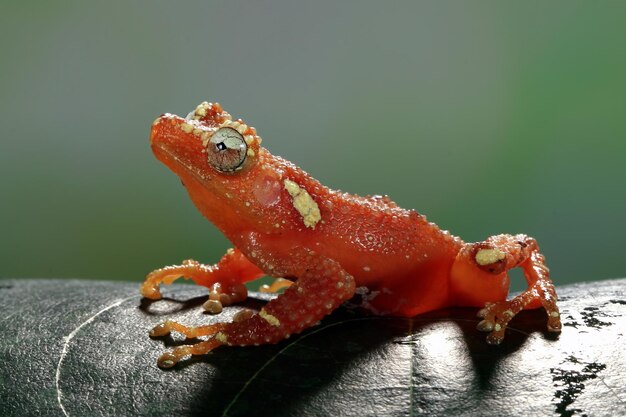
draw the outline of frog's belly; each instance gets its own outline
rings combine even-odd
[[[445,246],[417,247],[410,251],[369,251],[355,250],[355,246],[325,243],[318,245],[314,242],[311,249],[337,261],[349,273],[355,277],[357,287],[368,287],[377,296],[370,301],[373,313],[410,316],[444,307],[449,304],[449,290],[448,286],[450,269],[457,252]]]

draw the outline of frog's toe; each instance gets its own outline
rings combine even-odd
[[[499,345],[503,340],[505,335],[505,331],[506,327],[495,323],[493,331],[487,336],[486,340],[488,344],[493,345]]]
[[[210,314],[217,314],[221,313],[224,307],[244,301],[247,297],[247,290],[244,284],[239,283],[228,285],[224,285],[218,282],[211,286],[209,293],[209,298],[202,306],[205,311]]]
[[[169,321],[167,321],[157,325],[150,330],[149,335],[151,337],[161,337],[169,335],[171,332],[171,326]]]
[[[173,367],[178,361],[178,358],[171,352],[167,352],[162,355],[161,355],[157,361],[157,366],[161,368],[165,368],[165,369]]]
[[[217,347],[224,344],[224,338],[221,333],[217,333],[214,338],[192,345],[186,345],[180,346],[171,351],[162,354],[157,361],[157,366],[161,368],[171,368],[182,360],[195,355],[203,355],[207,354]]]
[[[550,332],[554,332],[556,333],[561,332],[562,328],[562,324],[560,318],[560,314],[558,310],[554,310],[549,312],[548,315],[547,330]]]
[[[275,293],[281,290],[282,289],[287,288],[294,284],[293,282],[284,278],[278,278],[270,285],[265,284],[260,287],[259,291],[263,293]]]
[[[484,319],[477,324],[477,330],[484,332],[490,332],[486,339],[488,344],[497,345],[501,343],[504,338],[506,328],[506,324],[502,324],[496,321],[493,321],[488,319]]]
[[[211,336],[221,331],[226,325],[226,323],[219,323],[194,327],[186,326],[174,321],[168,320],[154,327],[148,334],[152,337],[160,337],[169,335],[171,332],[175,331],[183,335],[187,338],[195,338],[201,336]]]
[[[497,345],[501,343],[504,338],[506,328],[511,319],[516,315],[511,308],[511,301],[503,301],[496,303],[487,303],[484,308],[480,310],[477,314],[477,316],[484,319],[477,324],[477,330],[484,332],[489,332],[487,339],[487,343],[493,345]]]
[[[487,316],[490,311],[490,310],[494,304],[495,303],[486,303],[484,308],[480,309],[477,313],[476,316],[479,318],[483,318],[483,319]]]
[[[140,291],[142,296],[151,300],[158,300],[162,298],[162,297],[159,286],[149,282],[145,282],[141,287]]]
[[[477,330],[484,332],[490,332],[493,330],[495,322],[488,320],[482,320],[476,325]]]

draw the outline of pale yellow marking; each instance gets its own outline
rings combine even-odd
[[[194,119],[198,120],[202,117],[206,116],[208,108],[209,108],[209,103],[205,101],[205,102],[200,103],[196,108],[194,112]]]
[[[181,125],[181,129],[186,133],[190,133],[193,131],[194,127],[190,124],[186,123],[182,123]]]
[[[284,187],[291,196],[293,200],[293,205],[302,217],[306,227],[315,228],[315,226],[321,219],[321,214],[318,206],[307,191],[291,180],[285,179],[284,182]]]
[[[240,124],[237,128],[236,130],[242,135],[244,135],[248,128],[249,127],[245,124]]]
[[[550,314],[551,317],[559,317],[560,315],[558,311],[552,311]]]
[[[211,138],[211,134],[210,133],[205,131],[201,134],[201,138],[202,142],[204,148],[206,148]]]
[[[265,310],[261,309],[259,313],[259,316],[265,320],[270,324],[273,326],[279,327],[280,325],[280,321],[274,316],[266,312]]]
[[[480,249],[476,254],[475,259],[478,264],[482,266],[495,263],[505,258],[506,254],[498,249]]]
[[[255,153],[253,149],[249,148],[248,148],[247,152],[247,156],[252,157],[256,156],[255,155]]]
[[[494,329],[497,333],[498,332],[501,330],[501,325],[499,324],[495,324]]]
[[[224,333],[220,332],[219,332],[215,334],[215,339],[219,341],[224,344],[228,344],[227,337]]]

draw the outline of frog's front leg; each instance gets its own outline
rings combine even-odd
[[[247,292],[243,283],[260,277],[265,274],[244,256],[242,252],[237,249],[229,249],[217,264],[211,266],[202,264],[193,260],[184,261],[181,265],[168,266],[149,273],[141,287],[141,293],[144,297],[155,300],[161,299],[160,284],[168,285],[179,278],[192,279],[195,283],[210,288],[209,300],[204,305],[205,309],[212,313],[219,313],[224,305],[242,301],[246,298]]]
[[[244,346],[276,343],[313,325],[355,294],[355,280],[335,261],[307,250],[299,250],[285,261],[278,261],[275,270],[286,276],[297,278],[297,282],[286,289],[284,293],[266,304],[259,313],[239,321],[195,328],[191,331],[212,335],[211,339],[192,345],[180,346],[160,357],[157,364],[161,367],[170,367],[188,355],[202,355],[221,345]]]
[[[553,332],[559,332],[561,328],[560,314],[557,304],[557,296],[546,265],[544,256],[540,253],[536,240],[525,235],[499,235],[491,237],[483,242],[465,245],[458,255],[452,270],[453,285],[461,295],[457,295],[461,300],[460,305],[463,301],[483,299],[492,301],[484,303],[484,307],[478,312],[478,316],[483,319],[477,326],[478,330],[490,332],[486,341],[491,344],[498,344],[502,342],[506,328],[511,319],[523,309],[543,307],[547,314],[547,330]],[[527,290],[510,300],[506,300],[509,285],[507,271],[515,267],[522,267],[528,286]],[[465,288],[464,292],[458,288]]]

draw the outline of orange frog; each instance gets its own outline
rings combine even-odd
[[[478,330],[488,332],[487,343],[498,344],[503,340],[507,324],[521,310],[542,307],[546,310],[548,331],[559,332],[561,325],[556,293],[536,241],[525,235],[497,235],[477,243],[466,243],[441,229],[413,210],[402,209],[385,196],[357,196],[329,189],[294,165],[263,148],[255,129],[239,119],[235,121],[220,105],[204,102],[185,118],[166,114],[155,120],[151,132],[151,146],[156,157],[179,176],[196,206],[234,245],[216,265],[208,266],[192,260],[155,270],[147,276],[141,288],[142,295],[150,299],[160,299],[160,284],[169,284],[182,276],[210,289],[209,298],[204,307],[208,312],[219,313],[223,306],[244,300],[247,295],[245,283],[265,275],[280,277],[269,290],[287,287],[283,294],[269,302],[257,313],[243,309],[232,322],[190,327],[169,320],[157,326],[149,333],[156,338],[177,331],[189,338],[204,336],[209,338],[193,345],[180,346],[160,357],[157,364],[164,368],[172,367],[185,356],[206,354],[220,345],[240,346],[276,343],[315,324],[357,293],[367,289],[361,305],[375,314],[409,317],[450,306],[480,306]],[[508,301],[509,280],[507,270],[521,266],[529,289]]]

